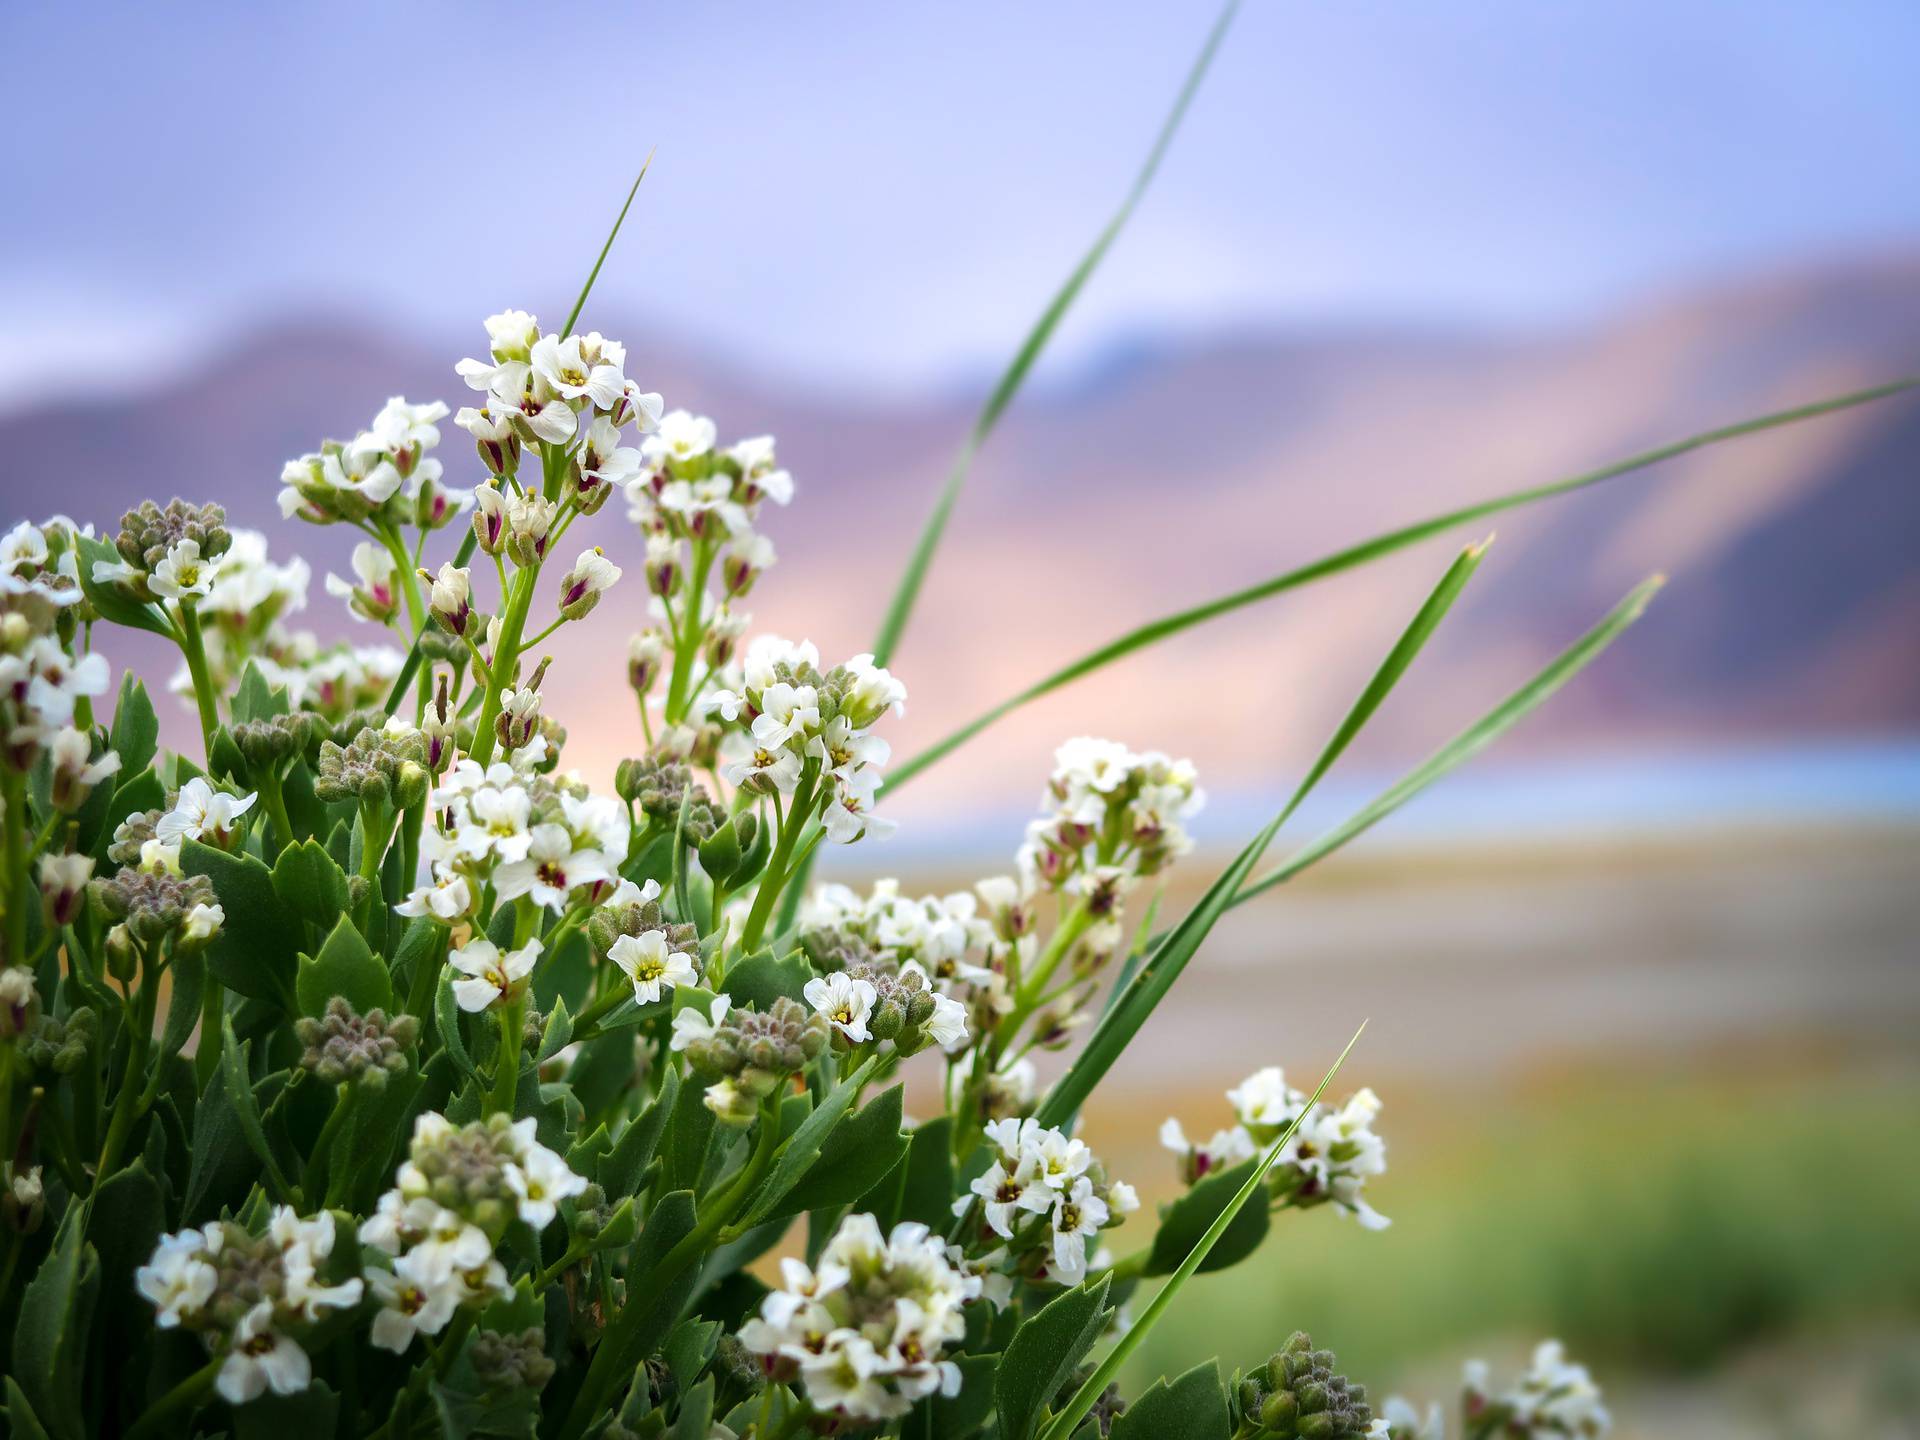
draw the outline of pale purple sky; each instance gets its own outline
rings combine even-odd
[[[458,339],[501,306],[562,311],[640,157],[657,144],[658,160],[601,287],[609,304],[768,368],[828,384],[904,388],[973,375],[1001,359],[1117,201],[1211,19],[1211,5],[1108,0],[773,5],[507,4],[485,0],[177,5],[11,0],[0,12],[10,143],[0,151],[1,405],[72,387],[137,381],[275,313],[324,310]],[[1123,336],[1234,320],[1423,319],[1504,325],[1563,323],[1668,284],[1920,238],[1920,7],[1907,0],[1617,0],[1606,3],[1253,0],[1243,13],[1152,195],[1061,338],[1061,366]]]

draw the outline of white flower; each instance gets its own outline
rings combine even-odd
[[[1203,1145],[1195,1145],[1189,1141],[1180,1122],[1169,1117],[1161,1126],[1159,1137],[1163,1147],[1181,1158],[1183,1175],[1190,1183],[1218,1170],[1229,1168],[1253,1157],[1256,1151],[1252,1138],[1240,1125],[1218,1131]]]
[[[860,1043],[871,1039],[868,1022],[877,997],[875,988],[868,980],[852,978],[844,972],[835,972],[827,976],[811,979],[804,988],[803,995],[817,1012],[826,1016],[851,1042]]]
[[[431,914],[442,920],[451,922],[468,913],[472,906],[471,890],[467,878],[457,870],[449,870],[444,873],[437,873],[430,883],[416,888],[401,902],[394,906],[396,913],[411,918]]]
[[[607,956],[632,982],[636,1002],[649,1005],[660,1000],[662,988],[696,984],[698,977],[691,960],[684,952],[671,949],[663,932],[650,929],[637,936],[623,934],[614,941]]]
[[[731,1006],[730,996],[722,994],[715,997],[711,1003],[708,1014],[703,1016],[695,1006],[689,1005],[676,1010],[672,1019],[670,1047],[675,1053],[683,1051],[693,1044],[711,1037],[724,1022]]]
[[[189,838],[224,846],[240,817],[253,807],[257,796],[251,793],[237,799],[225,792],[215,791],[203,777],[195,776],[181,787],[173,809],[159,819],[155,827],[155,837],[163,842],[176,845]]]
[[[242,1317],[233,1332],[231,1346],[217,1376],[216,1390],[227,1403],[238,1406],[254,1399],[269,1389],[276,1395],[293,1395],[305,1390],[311,1381],[311,1364],[306,1352],[293,1340],[273,1329],[273,1302],[263,1299]]]
[[[459,1293],[447,1276],[430,1274],[415,1253],[399,1257],[391,1272],[370,1266],[365,1273],[369,1288],[381,1307],[371,1325],[370,1341],[376,1346],[399,1354],[409,1348],[415,1335],[434,1335],[442,1330],[457,1308]]]
[[[1086,1273],[1086,1253],[1084,1238],[1095,1234],[1108,1222],[1110,1212],[1107,1203],[1095,1193],[1090,1180],[1082,1176],[1073,1182],[1072,1188],[1059,1195],[1052,1217],[1054,1266],[1057,1278],[1068,1284],[1077,1284]]]
[[[762,689],[759,706],[761,712],[751,727],[755,742],[769,748],[785,745],[790,741],[802,740],[820,728],[817,692],[811,685],[796,686],[785,683],[776,683]]]
[[[219,560],[203,560],[198,542],[190,538],[177,540],[168,550],[149,577],[149,585],[155,594],[175,600],[208,595],[219,570]]]
[[[1046,1214],[1053,1208],[1055,1193],[1037,1181],[1036,1168],[1031,1160],[1020,1162],[1011,1171],[1003,1160],[996,1160],[985,1173],[972,1182],[971,1193],[980,1199],[986,1220],[991,1229],[1003,1238],[1011,1238],[1021,1215]],[[954,1214],[963,1216],[973,1202],[962,1196],[954,1202]]]
[[[1445,1425],[1443,1411],[1438,1403],[1431,1404],[1423,1417],[1409,1401],[1394,1395],[1386,1400],[1381,1417],[1375,1423],[1376,1432],[1381,1436],[1398,1437],[1402,1440],[1445,1440]]]
[[[873,723],[890,708],[898,716],[905,717],[906,686],[884,668],[876,665],[872,653],[863,653],[852,657],[844,666],[854,677],[854,683],[847,693],[844,704],[854,718],[854,723],[862,728]]]
[[[934,1012],[926,1023],[926,1031],[936,1043],[944,1049],[951,1050],[964,1046],[968,1038],[968,1013],[966,1007],[944,994],[934,991]]]
[[[518,1160],[505,1166],[505,1178],[518,1200],[518,1216],[537,1232],[552,1222],[557,1214],[557,1201],[579,1195],[589,1183],[569,1168],[561,1157],[551,1150],[537,1144],[528,1144]]]
[[[197,1230],[162,1236],[150,1260],[135,1272],[136,1289],[156,1307],[155,1325],[167,1330],[195,1318],[212,1297],[218,1284],[218,1272],[206,1258],[205,1237]]]
[[[711,451],[717,438],[717,427],[710,418],[695,416],[683,409],[676,409],[660,418],[657,429],[649,436],[645,453],[656,464],[668,461],[688,461]]]
[[[447,404],[437,401],[410,404],[402,397],[390,397],[368,428],[356,441],[356,447],[396,453],[434,448],[439,442],[440,433],[435,423],[449,414]]]
[[[548,333],[531,346],[530,361],[534,372],[558,395],[567,400],[589,400],[599,409],[611,409],[625,393],[626,383],[618,361],[609,362],[608,348],[625,356],[618,346],[603,348],[599,364],[590,355],[598,335],[586,337],[571,335],[564,338]]]
[[[782,746],[769,747],[753,743],[723,765],[721,772],[728,783],[738,786],[752,781],[783,794],[793,794],[804,766],[801,757],[792,750]],[[736,732],[727,739],[734,740],[739,737]]]
[[[621,577],[622,569],[606,558],[599,546],[580,552],[573,568],[564,575],[559,605],[563,609],[578,605],[590,596],[597,596],[612,586]]]
[[[574,851],[573,837],[564,825],[545,823],[531,827],[526,857],[499,867],[494,877],[496,895],[504,900],[530,894],[536,903],[558,912],[566,909],[573,888],[614,878],[605,857],[595,850]]]
[[[503,955],[494,943],[482,937],[476,937],[449,955],[449,963],[466,978],[453,982],[454,996],[461,1009],[470,1012],[483,1011],[511,993],[530,975],[543,947],[539,938],[529,939],[525,946]]]
[[[1305,1105],[1308,1097],[1285,1083],[1282,1069],[1270,1066],[1253,1073],[1226,1094],[1241,1123],[1250,1127],[1279,1128],[1288,1125]]]
[[[385,547],[369,541],[357,543],[352,553],[352,566],[356,578],[352,582],[330,573],[324,578],[327,593],[346,602],[354,614],[362,619],[382,622],[393,615],[399,601],[393,582],[396,571],[395,560]]]
[[[869,834],[882,840],[897,828],[895,822],[873,815],[871,811],[877,795],[880,778],[871,767],[863,767],[852,774],[836,777],[831,801],[821,815],[821,823],[829,840],[839,844],[850,844]]]
[[[195,904],[189,911],[183,923],[182,938],[189,943],[202,943],[210,939],[224,927],[226,918],[223,906],[219,902]]]
[[[531,796],[519,785],[499,785],[488,783],[472,793],[466,802],[467,820],[459,829],[456,839],[460,852],[471,859],[480,860],[490,855],[500,861],[510,863],[525,859],[532,842],[528,826],[531,811]],[[503,774],[510,776],[513,772],[508,767]]]
[[[536,439],[555,444],[564,443],[575,435],[578,421],[573,410],[527,362],[513,361],[500,365],[493,379],[489,394],[503,408],[515,413],[521,425]]]

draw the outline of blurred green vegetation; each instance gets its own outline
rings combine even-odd
[[[1501,1098],[1406,1097],[1406,1087],[1383,1087],[1392,1168],[1375,1201],[1396,1223],[1373,1234],[1325,1210],[1283,1217],[1264,1250],[1244,1265],[1192,1285],[1135,1359],[1129,1390],[1216,1352],[1226,1366],[1255,1364],[1299,1328],[1338,1353],[1347,1372],[1380,1391],[1482,1348],[1514,1358],[1537,1337],[1560,1336],[1603,1380],[1697,1374],[1768,1338],[1911,1326],[1920,1306],[1920,1077],[1771,1077],[1763,1081],[1608,1077],[1534,1084]],[[1122,1253],[1139,1238],[1123,1231]]]

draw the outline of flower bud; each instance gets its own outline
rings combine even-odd
[[[433,619],[454,636],[464,635],[472,618],[470,569],[455,567],[450,561],[442,564],[436,576],[423,569],[418,573],[430,582],[430,606]]]
[[[663,667],[666,643],[664,638],[658,630],[649,630],[632,635],[628,647],[628,677],[630,686],[638,696],[643,698],[649,694]]]
[[[56,929],[72,923],[79,915],[94,866],[93,857],[79,854],[52,854],[41,857],[38,867],[38,882],[49,927]]]
[[[550,530],[558,508],[539,494],[511,496],[506,504],[508,554],[521,566],[532,566],[544,559]]]
[[[491,483],[485,483],[475,487],[472,525],[478,547],[489,556],[498,555],[506,545],[508,534],[507,502],[499,488]]]
[[[649,590],[654,594],[664,597],[671,595],[677,587],[681,573],[680,544],[673,536],[658,533],[648,536],[645,565]]]
[[[568,620],[578,620],[587,615],[598,604],[601,594],[619,579],[622,570],[606,558],[603,550],[597,546],[581,552],[574,566],[562,579],[559,606],[560,613]]]
[[[762,535],[751,533],[734,538],[721,556],[721,574],[728,596],[743,597],[748,595],[759,575],[774,563],[775,553],[771,541]]]
[[[8,1229],[20,1236],[30,1236],[39,1229],[44,1219],[45,1209],[41,1167],[36,1165],[20,1171],[9,1161],[0,1166],[0,1215]]]
[[[112,927],[106,936],[104,947],[108,970],[112,977],[124,984],[132,983],[138,972],[138,952],[127,924],[123,922]]]
[[[91,739],[86,733],[68,726],[56,732],[50,744],[52,799],[56,808],[67,814],[78,813],[99,782],[117,773],[121,768],[119,756],[109,749],[96,761],[91,758]]]
[[[495,721],[495,734],[498,744],[505,750],[511,751],[527,744],[540,727],[540,699],[538,689],[550,661],[544,657],[530,679],[523,687],[502,691],[500,709]]]

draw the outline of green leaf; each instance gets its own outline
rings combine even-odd
[[[6,1403],[6,1414],[11,1440],[54,1440],[46,1428],[40,1423],[24,1393],[10,1374],[0,1378],[4,1380]]]
[[[1602,621],[1507,698],[1354,815],[1303,848],[1274,870],[1236,890],[1229,907],[1238,905],[1286,881],[1359,836],[1446,774],[1473,758],[1550,697],[1609,647],[1618,636],[1639,619],[1664,580],[1656,576],[1636,587]]]
[[[158,1052],[163,1056],[179,1055],[199,1020],[206,973],[205,957],[198,952],[175,953],[169,968],[172,984],[167,1000],[168,1007]]]
[[[994,1375],[1001,1358],[998,1354],[963,1355],[951,1357],[960,1370],[961,1385],[958,1393],[950,1398],[935,1392],[918,1403],[916,1416],[910,1417],[902,1432],[904,1436],[926,1436],[928,1440],[966,1440],[977,1435],[993,1413],[994,1395]],[[914,1428],[917,1420],[922,1428]]]
[[[124,673],[116,704],[108,744],[120,758],[122,775],[136,775],[148,766],[157,752],[159,726],[154,709],[142,683],[130,670]]]
[[[300,957],[296,989],[302,1013],[316,1018],[324,1015],[328,1003],[334,996],[342,996],[357,1013],[364,1015],[375,1008],[391,1013],[394,999],[389,974],[385,964],[373,954],[348,915],[342,914],[317,955]]]
[[[242,1042],[235,1036],[231,1013],[222,1017],[223,1043],[220,1061],[227,1092],[241,1135],[265,1168],[279,1196],[285,1200],[292,1192],[267,1141],[248,1069],[250,1042]]]
[[[1014,711],[1131,654],[1208,621],[1313,582],[1345,572],[1458,527],[1501,512],[1588,488],[1707,446],[1871,403],[1920,387],[1920,378],[1907,378],[1702,432],[1581,474],[1499,496],[1427,518],[1291,569],[1254,585],[1143,625],[1085,654],[991,708],[925,750],[890,768],[884,784],[891,792]]]
[[[1258,1162],[1250,1159],[1241,1166],[1206,1177],[1168,1206],[1162,1215],[1144,1271],[1149,1277],[1171,1273],[1223,1211],[1231,1204]],[[1264,1240],[1271,1224],[1266,1206],[1245,1207],[1210,1252],[1203,1269],[1209,1271],[1227,1268],[1252,1254]]]
[[[476,1085],[480,1083],[478,1072],[468,1051],[461,1028],[461,1014],[454,996],[451,977],[443,975],[437,983],[434,1005],[435,1026],[443,1047],[466,1079]]]
[[[716,1119],[704,1102],[705,1082],[696,1075],[689,1078],[679,1087],[667,1132],[663,1161],[663,1173],[657,1189],[667,1191],[697,1188],[704,1169]]]
[[[309,839],[284,847],[270,872],[273,891],[288,912],[313,928],[314,935],[327,936],[348,909],[348,882],[346,874],[317,840]]]
[[[291,1013],[295,1008],[294,985],[298,932],[286,923],[267,867],[251,854],[230,854],[190,839],[182,846],[181,865],[184,873],[205,875],[211,880],[226,920],[207,951],[209,968],[221,982],[242,995],[278,1002]]]
[[[231,1411],[234,1440],[331,1440],[336,1431],[339,1403],[337,1395],[322,1381],[316,1381],[303,1391],[284,1396],[267,1393]]]
[[[1478,569],[1486,544],[1467,546],[1449,567],[1360,694],[1284,806],[1227,867],[1178,925],[1161,940],[1119,997],[1101,1017],[1082,1052],[1047,1097],[1038,1114],[1043,1125],[1060,1126],[1070,1121],[1185,969],[1277,834],[1396,686]]]
[[[770,951],[762,950],[744,959],[727,971],[722,988],[737,1006],[749,1006],[764,1014],[776,999],[783,997],[799,1002],[803,999],[804,986],[813,976],[812,967],[798,950],[777,961]]]
[[[116,584],[96,582],[92,575],[96,564],[120,564],[123,560],[113,546],[95,538],[77,536],[79,577],[83,591],[101,618],[115,624],[146,631],[175,640],[174,629],[152,605],[141,602]]]
[[[734,1230],[744,1230],[779,1212],[777,1208],[821,1154],[826,1141],[852,1103],[876,1065],[878,1057],[869,1057],[819,1103],[781,1148],[766,1179],[743,1214],[733,1225]]]
[[[275,688],[270,685],[254,661],[248,660],[231,704],[235,724],[272,719],[290,713],[291,705],[289,693],[285,688]]]
[[[86,1433],[81,1389],[91,1317],[98,1290],[98,1258],[83,1240],[84,1207],[71,1205],[48,1252],[22,1296],[12,1343],[13,1371],[37,1419],[58,1440],[78,1440]]]
[[[1168,1383],[1164,1378],[1152,1385],[1114,1419],[1110,1440],[1228,1440],[1232,1426],[1225,1390],[1215,1361],[1209,1360]]]
[[[1103,1331],[1107,1316],[1106,1304],[1111,1276],[1103,1275],[1096,1280],[1062,1293],[1023,1322],[1006,1348],[995,1374],[994,1395],[999,1424],[999,1440],[1031,1440],[1047,1407]]]
[[[888,665],[913,609],[952,510],[966,482],[974,458],[989,437],[1059,325],[1145,195],[1238,9],[1238,0],[1230,0],[1221,11],[1129,191],[1119,207],[1039,317],[996,384],[955,461],[901,577],[873,647],[875,662]]]
[[[663,1072],[662,1092],[645,1111],[628,1125],[612,1148],[600,1161],[595,1178],[610,1198],[617,1199],[636,1194],[641,1177],[652,1159],[675,1105],[681,1083],[678,1073],[670,1067]]]
[[[714,1382],[711,1376],[697,1383],[690,1391],[683,1391],[678,1414],[671,1432],[672,1440],[710,1440],[714,1397]]]
[[[853,1203],[894,1170],[909,1149],[909,1139],[900,1132],[904,1086],[897,1085],[874,1098],[857,1113],[829,1133],[817,1159],[790,1192],[762,1217],[769,1219]]]
[[[1042,1440],[1068,1440],[1134,1351],[1149,1334],[1185,1284],[1202,1267],[1210,1253],[1235,1222],[1239,1212],[1256,1194],[1262,1194],[1265,1177],[1286,1147],[1306,1115],[1317,1103],[1366,1029],[1362,1023],[1306,1103],[1274,1140],[1257,1166],[1247,1176],[1233,1200],[1214,1219],[1132,1327],[1126,1330],[1043,1432]]]

